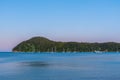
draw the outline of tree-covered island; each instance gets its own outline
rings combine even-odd
[[[85,43],[81,42],[83,43],[77,42],[59,42],[53,41],[43,37],[34,37],[30,39],[22,42],[19,44],[14,48],[13,49],[14,52],[87,52],[102,51],[106,51],[110,52],[115,51],[120,51],[120,43],[111,42],[101,43]]]

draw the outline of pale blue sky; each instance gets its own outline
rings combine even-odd
[[[120,32],[120,0],[0,0],[0,51],[11,51],[12,48],[20,42],[35,36],[43,36],[53,40],[60,41],[69,41],[88,42],[112,42],[112,41],[116,42],[120,42],[120,36],[119,38]]]

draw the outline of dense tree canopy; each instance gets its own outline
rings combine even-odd
[[[86,43],[70,42],[59,42],[53,41],[43,37],[35,37],[33,38],[29,39],[31,40],[24,41],[19,44],[14,48],[13,47],[13,51],[22,52],[75,52],[73,51],[80,52],[86,52],[101,51],[120,51],[120,43],[109,42],[105,43]]]

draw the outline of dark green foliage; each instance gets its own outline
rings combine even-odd
[[[111,42],[105,43],[86,43],[70,42],[58,42],[52,41],[46,38],[42,37],[36,37],[32,38],[29,40],[23,42],[16,46],[13,50],[13,51],[28,52],[64,52],[62,51],[67,52],[75,52],[73,51],[82,52],[92,52],[96,50],[103,51],[120,51],[120,43],[115,43]]]

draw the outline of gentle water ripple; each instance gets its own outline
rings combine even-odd
[[[120,76],[119,78],[120,72],[120,53],[115,53],[115,52],[99,54],[91,53],[87,52],[89,53],[57,53],[53,54],[49,53],[11,53],[0,53],[0,79],[3,80],[120,80]]]

